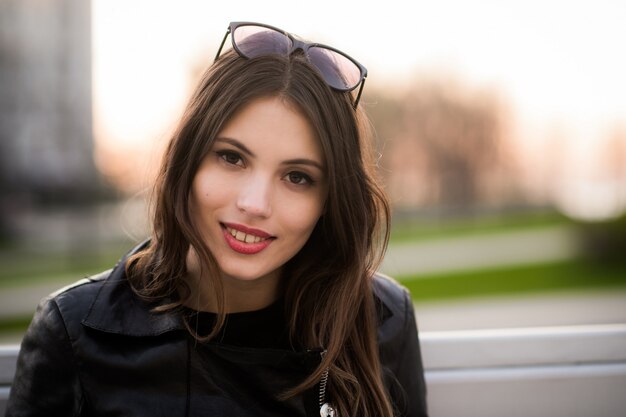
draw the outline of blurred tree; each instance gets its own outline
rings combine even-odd
[[[595,222],[578,222],[578,229],[584,258],[596,266],[610,268],[626,268],[626,258],[624,255],[626,252],[626,214],[619,217]]]
[[[379,148],[383,149],[386,181],[393,202],[400,206],[434,205],[452,209],[467,209],[485,201],[490,193],[489,187],[507,188],[507,181],[500,175],[507,165],[508,157],[505,153],[504,138],[504,120],[502,107],[496,96],[487,92],[471,92],[451,82],[422,81],[414,83],[402,94],[393,96],[379,91],[374,93],[368,111],[376,129]]]

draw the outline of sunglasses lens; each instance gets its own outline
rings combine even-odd
[[[351,91],[359,85],[364,76],[359,66],[351,59],[344,54],[324,46],[309,46],[304,44],[310,62],[317,67],[323,77],[330,87],[340,91]],[[293,41],[287,34],[278,30],[254,24],[244,24],[235,28],[232,33],[233,46],[239,54],[249,59],[264,55],[272,54],[289,55],[293,50]]]
[[[360,68],[351,60],[342,54],[332,50],[322,47],[314,46],[308,49],[309,60],[321,71],[324,78],[329,85],[337,90],[346,91],[352,90],[358,85],[361,80],[362,76]]]
[[[288,54],[291,49],[292,43],[290,39],[283,33],[267,28],[259,26],[246,25],[237,27],[233,33],[233,42],[235,46],[241,54],[248,58],[252,58],[263,55],[274,54],[280,54],[284,55]]]

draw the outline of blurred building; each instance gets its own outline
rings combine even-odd
[[[99,188],[99,182],[93,159],[91,91],[91,3],[84,0],[1,0],[0,5],[0,210],[6,218],[6,211],[38,203],[61,203],[83,198]]]

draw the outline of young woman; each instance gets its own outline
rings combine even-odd
[[[413,307],[408,292],[390,279],[375,273],[387,241],[389,206],[374,179],[365,118],[357,106],[367,71],[358,62],[331,47],[303,42],[272,26],[252,23],[231,23],[219,51],[230,34],[234,49],[220,55],[203,76],[166,151],[156,183],[152,237],[123,258],[115,268],[62,290],[43,300],[23,341],[6,415],[175,416],[426,416],[425,387]]]

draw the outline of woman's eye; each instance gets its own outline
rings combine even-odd
[[[313,183],[313,181],[310,176],[301,172],[290,172],[287,176],[288,181],[294,184],[299,185],[309,185]]]
[[[217,154],[219,157],[227,163],[233,165],[242,165],[243,161],[241,157],[237,152],[229,151],[218,151]]]

